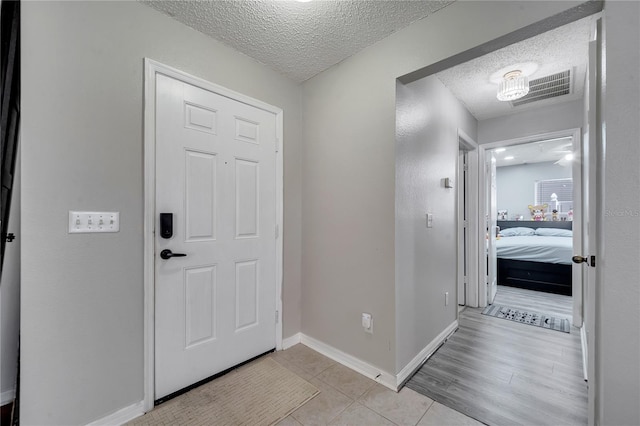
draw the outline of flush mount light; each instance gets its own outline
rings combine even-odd
[[[500,153],[506,151],[506,148],[499,148],[495,149],[495,151],[496,153]]]
[[[508,156],[503,158],[505,159],[503,160],[513,160],[514,158],[514,156]]]
[[[529,91],[529,86],[528,77],[519,70],[508,71],[503,77],[503,80],[500,82],[497,94],[497,99],[500,101],[512,101],[524,97]]]

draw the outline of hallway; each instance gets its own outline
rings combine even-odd
[[[447,406],[485,423],[495,425],[535,424],[540,425],[587,425],[587,385],[583,377],[580,331],[573,326],[569,334],[482,315],[482,308],[465,308],[459,316],[460,327],[408,382],[407,386]],[[495,304],[571,318],[571,297],[498,286]]]

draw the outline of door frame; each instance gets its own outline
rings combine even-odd
[[[581,128],[568,129],[482,144],[478,146],[479,165],[485,165],[487,151],[497,148],[523,144],[548,139],[567,137],[572,137],[574,152],[580,154],[575,157],[582,159],[582,132]],[[581,328],[583,318],[582,293],[583,289],[582,280],[582,270],[579,265],[573,264],[572,273],[578,275],[573,280],[572,292],[573,308],[573,324]],[[484,166],[478,166],[479,195],[478,224],[484,224],[488,208],[486,204],[486,184],[487,174]],[[480,274],[478,281],[478,295],[479,307],[487,307],[487,292],[485,280],[479,279],[487,275],[487,268],[484,255],[479,263]],[[574,202],[574,206],[581,205],[582,199],[581,195],[582,169],[581,162],[575,161],[572,167],[572,176],[574,180],[574,198],[579,197]],[[478,250],[479,254],[485,253],[484,247],[485,241],[485,230],[483,226],[479,226],[479,243]],[[581,209],[574,216],[573,228],[582,231],[582,213]],[[579,244],[580,251],[582,246],[582,232],[577,234],[578,239],[574,239],[574,245]],[[574,247],[574,251],[578,248]],[[579,281],[580,285],[576,285]]]
[[[155,231],[155,180],[156,176],[155,163],[155,127],[156,75],[161,74],[266,111],[274,114],[276,121],[276,263],[276,289],[275,293],[277,316],[275,343],[276,350],[282,350],[282,291],[283,269],[283,119],[283,110],[279,108],[223,87],[148,58],[144,58],[144,261],[143,280],[144,288],[144,412],[150,411],[154,407],[155,395],[154,385],[155,381]]]
[[[478,249],[479,245],[477,228],[478,228],[477,216],[471,212],[478,212],[478,186],[472,177],[477,176],[478,162],[478,144],[460,128],[458,130],[458,139],[459,151],[464,151],[467,155],[467,173],[466,200],[468,217],[467,222],[467,237],[466,256],[467,283],[465,295],[465,306],[474,307],[478,307],[479,269],[478,265],[479,255]],[[462,214],[461,209],[460,194],[458,193],[456,198],[457,206],[458,257],[458,271],[465,258],[461,259],[460,235],[463,231]],[[459,181],[456,190],[460,193],[465,182]],[[460,165],[458,161],[457,168],[458,168],[456,176],[460,176]],[[457,291],[461,291],[457,282]]]

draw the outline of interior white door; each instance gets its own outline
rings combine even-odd
[[[579,135],[576,133],[572,139],[572,150],[574,157],[572,164],[573,190],[573,202],[574,210],[572,246],[575,253],[581,252],[583,245],[583,236],[587,234],[584,228],[588,214],[586,211],[588,205],[583,194],[584,182],[585,177],[583,173],[588,170],[588,164],[584,165],[586,159],[582,141]],[[581,327],[583,323],[583,287],[583,271],[581,265],[572,264],[572,324],[576,327]]]
[[[155,334],[155,398],[158,399],[274,348],[276,337],[275,325],[276,319],[276,169],[276,123],[274,114],[166,76],[158,74],[156,84],[156,129]],[[167,239],[159,219],[161,213],[172,213],[173,234]],[[161,258],[164,250],[187,256]]]
[[[586,375],[590,383],[589,388],[589,424],[594,424],[596,412],[595,401],[595,391],[598,386],[594,381],[598,378],[595,374],[595,359],[596,351],[595,332],[596,298],[603,290],[599,289],[598,272],[598,260],[597,255],[599,251],[598,238],[601,232],[600,218],[603,217],[602,206],[603,170],[601,166],[604,162],[605,151],[604,140],[604,122],[602,108],[605,86],[605,79],[603,59],[603,40],[601,36],[601,19],[597,19],[596,24],[595,36],[589,47],[589,67],[586,91],[588,106],[587,140],[583,147],[583,202],[585,215],[584,220],[584,234],[582,252],[574,256],[574,262],[584,264],[583,278],[585,287],[583,291],[584,303],[584,334],[586,338],[583,342],[587,347],[585,359]]]
[[[495,298],[497,291],[497,263],[496,240],[498,227],[497,226],[497,203],[496,162],[495,155],[492,151],[487,156],[487,169],[489,176],[488,182],[489,186],[488,197],[488,201],[487,234],[487,300],[488,304],[492,304]]]
[[[457,254],[458,258],[457,263],[457,281],[458,305],[463,306],[466,304],[466,288],[468,284],[468,275],[467,271],[468,261],[468,217],[467,194],[467,154],[464,150],[460,150],[458,158],[458,181],[457,190],[458,222]]]

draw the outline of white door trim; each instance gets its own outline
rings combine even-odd
[[[573,137],[574,145],[578,143],[580,147],[582,143],[580,127],[564,130],[533,135],[524,137],[487,143],[479,145],[478,151],[479,159],[478,163],[484,166],[486,158],[486,152],[496,148],[529,143],[541,140],[565,137]],[[487,275],[486,264],[484,257],[485,249],[484,245],[486,236],[484,226],[478,226],[478,253],[480,254],[479,263],[478,297],[479,307],[487,307],[487,297],[486,280],[481,278]],[[486,186],[484,183],[487,178],[485,167],[478,167],[478,181],[480,185],[478,216],[478,224],[484,224],[487,212],[486,199]],[[580,300],[580,309],[582,309],[582,285],[579,289],[573,288],[574,310],[578,299]],[[574,229],[582,229],[581,210],[578,214],[574,214]],[[581,173],[574,174],[574,187],[581,187]],[[575,294],[575,290],[579,290],[579,294]],[[574,322],[576,326],[582,325]],[[582,318],[582,312],[580,312],[580,318]]]
[[[162,64],[148,58],[144,58],[144,256],[144,407],[145,413],[153,408],[155,397],[154,383],[155,379],[154,335],[155,331],[155,275],[154,271],[155,259],[154,247],[155,203],[155,101],[156,75],[161,74],[272,113],[276,116],[276,222],[277,228],[276,249],[276,307],[278,314],[276,328],[275,345],[277,350],[282,349],[282,296],[283,260],[283,113],[281,109]]]
[[[479,269],[478,264],[479,254],[478,250],[479,246],[478,235],[478,218],[470,212],[478,212],[478,183],[471,178],[468,178],[467,195],[467,211],[469,212],[468,221],[468,232],[467,275],[468,281],[466,291],[466,306],[473,307],[478,307],[478,295],[477,290],[479,286]],[[477,176],[478,164],[478,144],[468,135],[462,129],[458,129],[458,136],[459,146],[463,146],[468,154],[468,177]],[[459,191],[463,183],[459,182],[456,187]],[[462,225],[458,222],[458,231]]]

